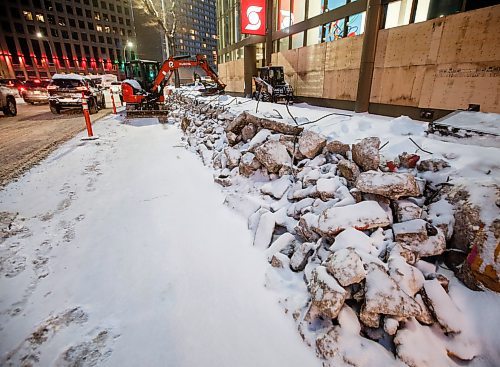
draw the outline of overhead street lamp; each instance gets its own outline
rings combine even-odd
[[[57,65],[54,61],[54,53],[52,49],[51,43],[49,39],[47,39],[47,44],[49,45],[49,49],[51,54],[52,63],[53,63],[56,69],[56,73],[58,71],[57,66]],[[36,34],[37,38],[42,39],[44,38],[42,33],[39,30]],[[49,70],[50,72],[49,64],[47,56],[45,56],[47,60],[47,70]]]
[[[132,42],[128,41],[126,45],[124,46],[123,50],[124,62],[126,62],[126,50],[128,46],[130,49],[134,46]]]

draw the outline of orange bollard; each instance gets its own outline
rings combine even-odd
[[[116,107],[115,103],[114,94],[115,93],[111,92],[111,96],[113,108],[113,114],[117,114]]]
[[[87,100],[85,96],[84,92],[82,92],[82,108],[85,119],[88,136],[87,138],[84,138],[84,140],[88,140],[97,139],[93,135],[92,127],[89,113]]]

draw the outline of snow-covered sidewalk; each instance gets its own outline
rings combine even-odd
[[[177,127],[157,124],[154,120],[142,120],[141,125],[125,125],[110,117],[94,125],[94,131],[101,137],[97,141],[83,142],[76,138],[65,144],[40,165],[0,192],[1,212],[19,213],[10,229],[10,236],[0,243],[0,365],[20,365],[24,362],[39,366],[59,365],[112,366],[288,366],[320,366],[315,353],[302,342],[291,319],[283,314],[274,294],[264,288],[264,274],[268,265],[262,253],[251,247],[251,237],[244,220],[222,204],[224,199],[209,170],[193,154],[179,146],[181,134]]]

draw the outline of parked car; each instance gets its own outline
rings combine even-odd
[[[113,74],[104,74],[100,75],[88,75],[88,77],[95,81],[102,89],[109,89],[113,83],[113,82],[117,82],[118,80],[117,76]]]
[[[14,93],[11,88],[1,85],[0,86],[0,108],[6,116],[13,116],[17,115],[17,111],[15,91]]]
[[[15,97],[21,97],[21,89],[23,85],[23,84],[20,80],[16,79],[0,79],[0,85],[8,88],[11,89],[14,94]]]
[[[49,97],[47,87],[51,81],[47,80],[42,80],[37,79],[33,80],[29,80],[25,82],[21,88],[21,95],[25,102],[30,104],[41,103],[48,103]]]
[[[98,110],[105,107],[105,99],[102,89],[99,87],[88,77],[75,74],[55,74],[47,88],[49,95],[49,103],[51,112],[55,114],[59,114],[63,108],[73,108],[82,106],[82,93],[86,97],[90,114],[98,113]]]

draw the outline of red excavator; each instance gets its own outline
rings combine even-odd
[[[164,61],[162,65],[156,61],[138,60],[129,61],[126,65],[126,75],[127,79],[122,82],[122,91],[123,101],[126,102],[126,110],[128,116],[164,116],[168,114],[165,104],[164,89],[170,80],[175,71],[182,68],[200,67],[215,83],[213,87],[206,85],[203,89],[202,95],[212,95],[224,93],[226,85],[220,81],[215,71],[211,68],[206,59],[203,55],[196,55],[195,60],[186,60],[190,55],[171,57]]]

